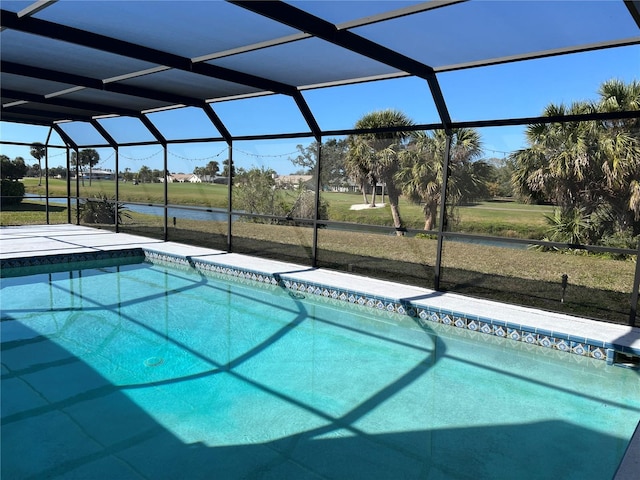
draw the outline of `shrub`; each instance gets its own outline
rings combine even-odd
[[[618,248],[635,250],[638,246],[639,236],[634,236],[629,232],[617,232],[603,237],[600,243],[604,246]],[[623,254],[611,253],[604,253],[602,256],[618,260],[629,260],[633,259],[633,256]]]
[[[80,214],[81,218],[85,223],[104,224],[115,224],[116,215],[118,219],[118,223],[122,223],[122,217],[131,218],[127,208],[113,201],[103,194],[93,199],[88,199],[80,205]]]
[[[23,183],[15,180],[5,179],[0,180],[0,206],[4,207],[11,205],[17,205],[21,203],[25,194],[25,187]]]

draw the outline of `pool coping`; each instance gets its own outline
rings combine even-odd
[[[613,363],[619,354],[640,356],[640,328],[603,322],[526,307],[506,304],[366,277],[349,273],[316,268],[205,248],[85,227],[64,224],[47,226],[0,227],[0,268],[26,267],[143,255],[151,262],[163,262],[192,267],[201,272],[227,275],[236,279],[278,285],[291,291],[322,297],[337,304],[344,302],[414,317],[422,326],[436,323],[490,335],[543,348],[580,356]]]

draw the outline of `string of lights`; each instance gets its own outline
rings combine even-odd
[[[260,158],[276,158],[289,157],[293,155],[298,155],[299,151],[295,151],[287,153],[274,155],[256,154],[249,152],[248,152],[234,148],[234,152],[242,153],[242,154],[253,157]]]
[[[254,153],[234,148],[234,151],[243,155],[256,158],[288,158],[299,154],[299,151],[295,151],[279,154],[270,154],[272,155]],[[197,162],[210,161],[219,157],[224,153],[229,151],[228,147],[223,149],[214,155],[203,157],[186,157],[170,151],[167,153],[171,156],[183,160],[191,162]],[[149,160],[159,155],[162,151],[162,149],[145,157],[134,157],[119,153],[120,157],[136,162],[141,162]],[[100,166],[106,164],[115,154],[113,151],[109,156],[100,160],[99,164]],[[64,151],[62,154],[58,154],[55,156],[64,154]]]
[[[496,150],[492,149],[483,148],[483,151],[487,153],[496,154],[500,154],[504,157],[511,155],[514,152]]]
[[[162,152],[162,150],[160,150],[146,157],[134,158],[136,157],[130,157],[121,153],[120,152],[120,156],[128,160],[136,161],[136,162],[149,160],[150,159],[156,156]]]
[[[185,157],[169,151],[169,154],[174,157],[191,162],[198,162],[210,160],[217,158],[223,153],[228,151],[228,148],[224,147],[226,148],[223,149],[218,153],[214,155],[210,156],[197,158],[193,158]]]

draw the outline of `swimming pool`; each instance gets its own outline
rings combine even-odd
[[[310,295],[267,282],[241,280],[216,273],[130,260],[128,266],[107,262],[89,267],[2,279],[2,478],[379,478],[611,478],[640,417],[640,384],[638,371],[608,365],[596,359],[549,350],[542,356],[539,347],[387,311]]]

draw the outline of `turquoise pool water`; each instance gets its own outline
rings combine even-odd
[[[459,479],[612,478],[640,416],[640,377],[637,371],[607,365],[603,362],[435,324],[421,325],[411,318],[342,303],[339,307],[317,298],[306,299],[275,286],[252,286],[201,275],[197,272],[143,263],[3,278],[0,301],[2,310],[2,478],[145,479]]]

